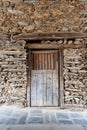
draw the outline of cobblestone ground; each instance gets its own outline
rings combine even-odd
[[[62,110],[46,109],[35,109],[31,108],[33,109],[26,108],[22,109],[14,107],[10,107],[4,106],[6,107],[1,107],[0,110],[0,125],[19,125],[36,124],[55,124],[62,125],[60,124],[68,125],[66,124],[71,125],[80,125],[82,126],[84,130],[87,130],[87,111],[83,111],[77,112],[79,111]]]

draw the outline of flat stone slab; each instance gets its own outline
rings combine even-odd
[[[69,117],[67,113],[56,113],[57,118],[59,119],[60,118],[65,119],[69,119]]]
[[[29,108],[20,108],[10,107],[6,106],[8,107],[1,107],[0,110],[0,130],[32,130],[40,130],[38,129],[45,130],[50,130],[48,129],[57,130],[75,130],[87,130],[87,111],[73,111],[65,110],[49,109],[41,109],[33,108],[35,109]]]
[[[3,126],[3,128],[1,125],[0,130],[84,130],[84,128],[82,126],[78,125],[69,125],[71,126],[67,125],[58,125],[60,126],[56,125],[23,125],[25,126],[19,125],[21,126],[17,125],[15,126],[6,126],[8,127]]]

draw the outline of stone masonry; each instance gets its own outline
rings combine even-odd
[[[27,81],[26,74],[26,50],[24,49],[25,43],[22,41],[14,43],[12,43],[9,41],[8,41],[2,40],[4,41],[0,41],[0,103],[9,103],[18,105],[20,102],[20,105],[25,105],[24,102],[25,104],[26,92],[26,85]]]
[[[38,0],[35,2],[32,0],[0,0],[0,33],[10,34],[10,35],[22,33],[26,33],[41,32],[61,32],[59,31],[68,32],[87,32],[87,1],[85,0],[50,0],[52,1],[46,0]]]
[[[77,49],[64,49],[64,78],[65,94],[65,104],[77,104],[77,106],[81,105],[85,107],[86,105],[87,107],[87,48],[79,48],[81,49],[75,48]],[[79,42],[80,43],[81,41],[81,44],[87,44],[87,41],[85,40],[80,39],[76,39],[73,44],[75,44]],[[71,41],[67,42],[69,43],[73,42]]]
[[[36,2],[31,0],[0,0],[0,104],[6,103],[11,104],[19,105],[22,106],[26,106],[26,102],[27,102],[26,98],[27,76],[27,70],[26,72],[27,67],[26,65],[27,55],[25,47],[27,41],[14,41],[12,37],[18,34],[22,34],[38,32],[40,33],[45,32],[78,32],[87,33],[87,1],[85,0],[57,0],[53,1],[45,0],[37,0]],[[64,83],[64,99],[65,105],[74,105],[83,107],[87,107],[87,46],[84,48],[85,47],[79,48],[64,48],[64,55],[63,53],[64,59],[63,58],[64,63],[63,69]],[[68,40],[66,39],[57,41],[53,41],[54,44],[67,44],[76,45],[80,44],[83,45],[87,45],[87,37],[83,39],[74,39]],[[44,42],[48,43],[48,40]]]

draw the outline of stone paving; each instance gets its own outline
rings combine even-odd
[[[79,111],[81,112],[75,111],[66,110],[48,109],[37,109],[31,108],[33,109],[26,108],[22,109],[13,107],[1,107],[0,110],[0,125],[26,125],[33,124],[38,125],[36,124],[40,125],[38,124],[42,125],[41,124],[47,125],[51,124],[56,125],[80,125],[82,126],[84,130],[87,130],[87,111]]]

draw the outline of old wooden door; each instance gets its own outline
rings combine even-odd
[[[32,62],[31,79],[31,106],[44,106],[49,107],[49,106],[51,107],[58,106],[59,91],[58,78],[58,51],[53,51],[54,50],[50,51],[32,51]]]

